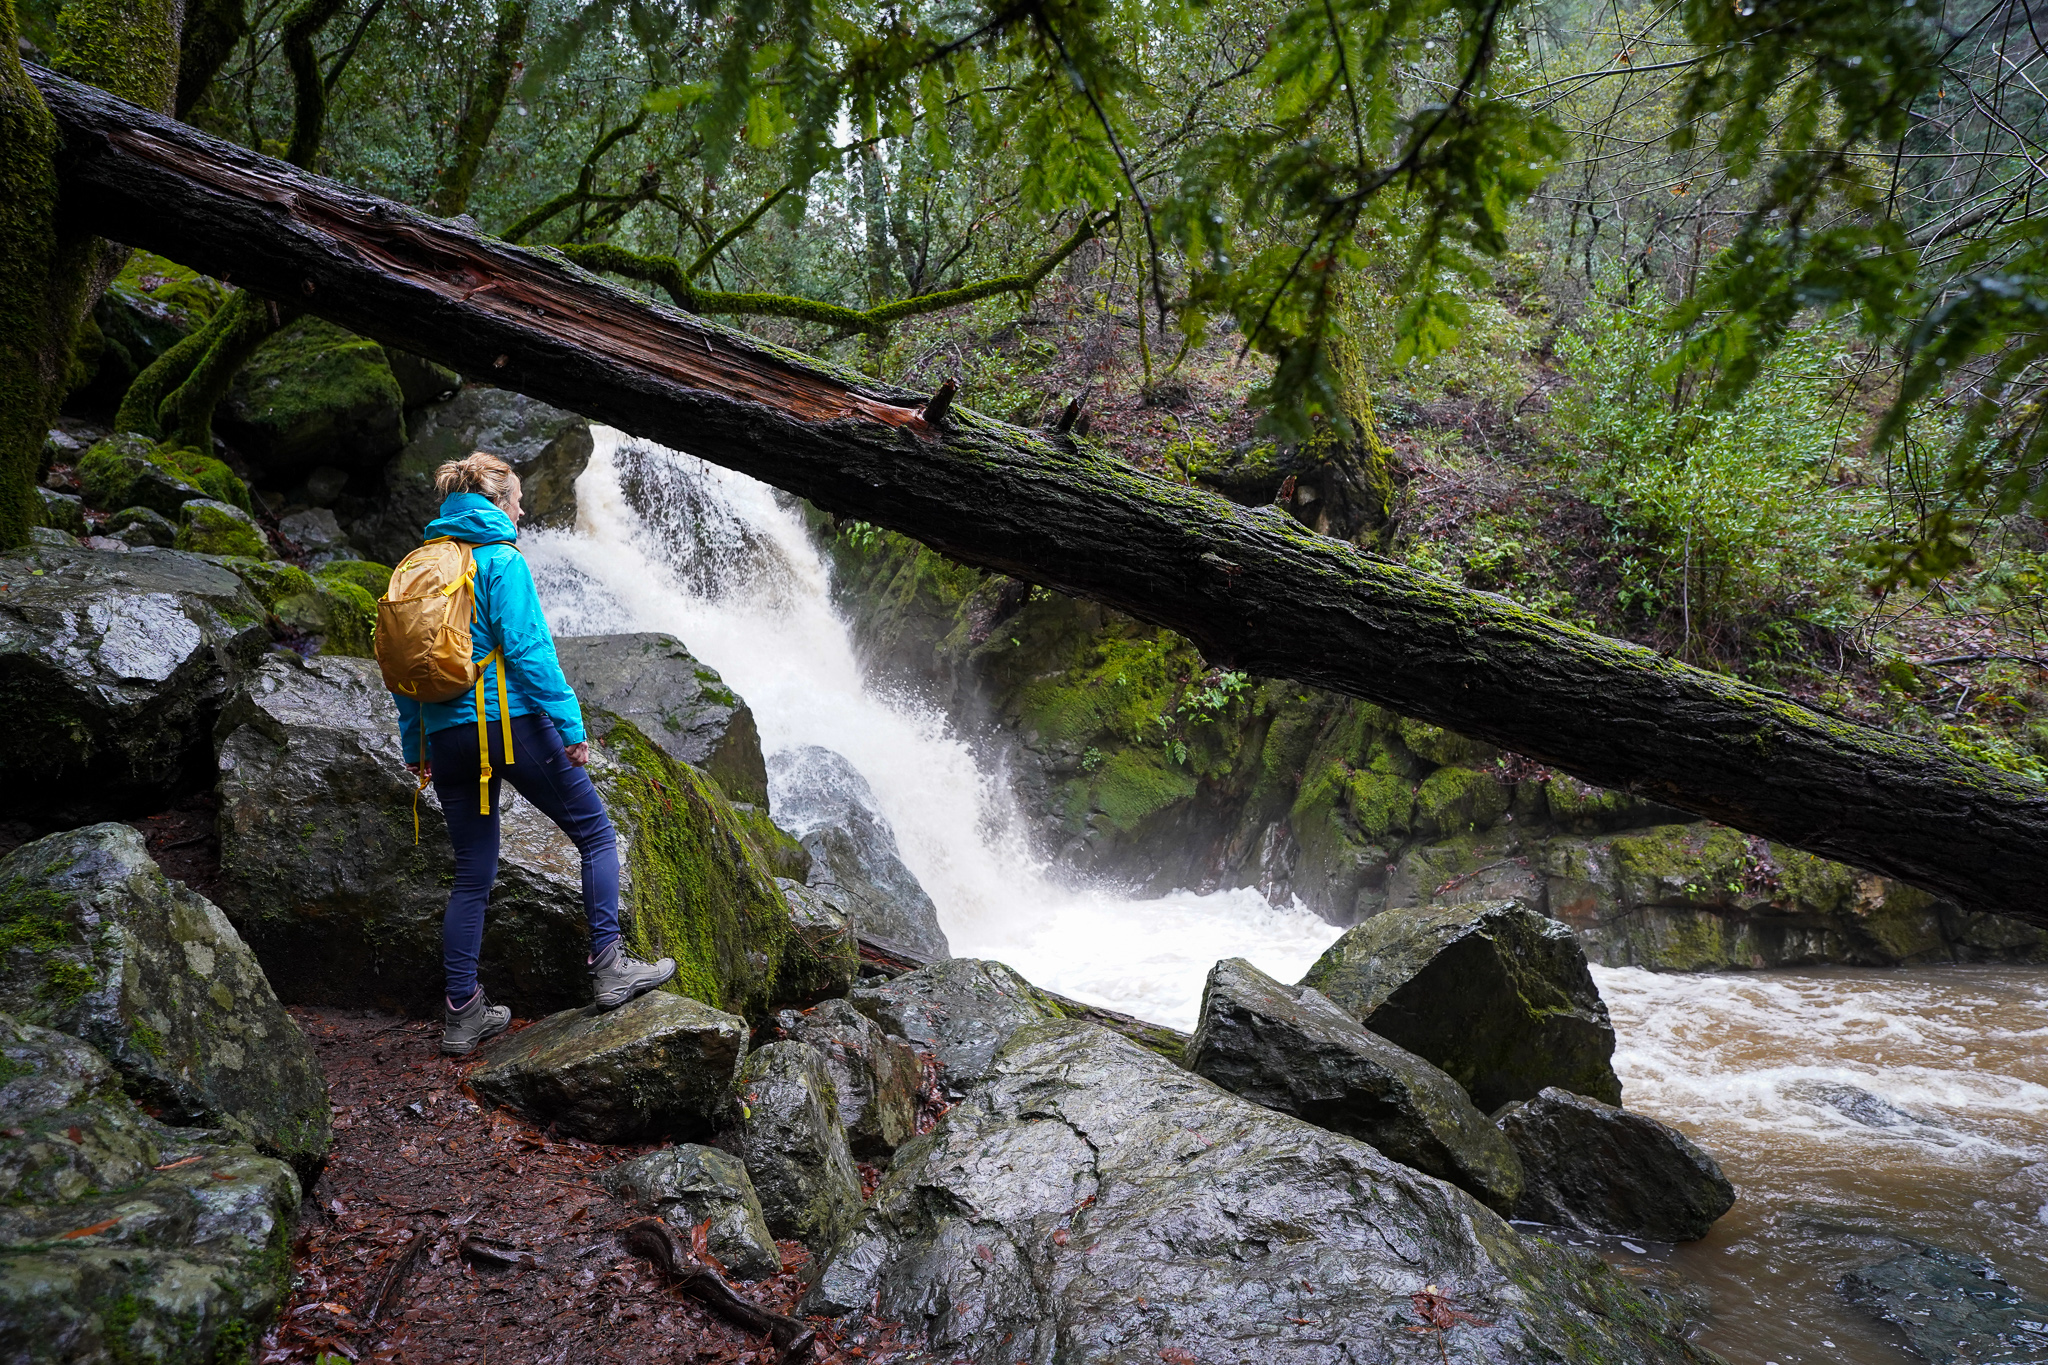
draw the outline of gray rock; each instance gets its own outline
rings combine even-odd
[[[1515,1152],[1454,1080],[1419,1057],[1371,1033],[1311,987],[1282,985],[1241,958],[1217,962],[1205,986],[1200,1021],[1186,1056],[1186,1067],[1244,1098],[1366,1142],[1392,1160],[1459,1186],[1500,1214],[1512,1213],[1524,1180]]]
[[[1058,1006],[1005,964],[974,959],[948,959],[879,984],[855,989],[847,998],[854,1008],[879,1024],[886,1033],[906,1040],[915,1050],[934,1054],[944,1082],[958,1094],[985,1077],[1000,1046],[1019,1029],[1030,1023],[1061,1016]]]
[[[132,548],[150,547],[169,548],[174,544],[177,529],[166,517],[147,507],[135,506],[112,513],[101,528],[107,537],[121,541]]]
[[[1786,1086],[1784,1092],[1788,1097],[1825,1107],[1863,1127],[1880,1128],[1940,1127],[1937,1123],[1901,1109],[1882,1097],[1862,1088],[1847,1083],[1819,1080],[1801,1080]]]
[[[821,1055],[834,1085],[840,1118],[855,1156],[884,1161],[914,1133],[922,1066],[916,1053],[901,1040],[889,1037],[882,1028],[842,999],[829,999],[802,1012],[786,1010],[777,1016],[778,1032],[787,1039],[809,1045]]]
[[[1622,1089],[1611,1063],[1615,1040],[1610,1018],[1590,975],[1583,951],[1569,928],[1516,901],[1494,901],[1423,910],[1387,911],[1347,931],[1312,967],[1301,983],[1318,989],[1367,1028],[1438,1066],[1464,1086],[1478,1107],[1489,1112],[1512,1100],[1531,1098],[1549,1085],[1618,1105]]]
[[[2048,1358],[2048,1302],[2032,1299],[2009,1285],[1991,1263],[1924,1244],[1892,1259],[1847,1273],[1838,1284],[1844,1300],[1903,1332],[1913,1353],[1935,1365],[2028,1365]]]
[[[839,1114],[836,1090],[822,1054],[803,1043],[777,1041],[755,1050],[743,1062],[737,1084],[741,1116],[739,1146],[771,1231],[820,1250],[836,1241],[860,1214],[862,1191]]]
[[[0,737],[0,770],[33,775],[34,781],[0,784],[0,817],[73,824],[158,810],[180,793],[210,781],[211,735],[221,705],[269,643],[263,610],[235,575],[201,558],[173,552],[142,555],[73,549],[0,559],[0,705],[11,719]]]
[[[27,545],[33,550],[62,550],[83,548],[80,538],[67,532],[44,526],[34,526],[29,528]]]
[[[860,964],[859,946],[850,917],[829,900],[792,878],[778,877],[775,882],[787,901],[796,938],[804,944],[803,971],[791,974],[786,993],[802,999],[843,998],[859,980]]]
[[[1366,1145],[1243,1100],[1096,1025],[1057,1020],[1025,1027],[1006,1044],[985,1081],[930,1134],[905,1144],[854,1231],[835,1248],[798,1310],[805,1314],[871,1312],[923,1332],[934,1355],[984,1364],[1058,1360],[1068,1365],[1153,1361],[1259,1361],[1263,1365],[1418,1362],[1447,1349],[1461,1362],[1703,1362],[1712,1358],[1683,1341],[1679,1325],[1591,1257],[1526,1240],[1460,1190],[1396,1164]],[[1416,1295],[1432,1285],[1469,1317],[1438,1342],[1417,1339]]]
[[[1552,1087],[1531,1100],[1510,1105],[1496,1118],[1523,1165],[1524,1187],[1513,1213],[1519,1219],[1588,1231],[1672,1242],[1698,1240],[1735,1203],[1735,1191],[1712,1157],[1680,1133],[1650,1118]]]
[[[731,1154],[701,1145],[681,1144],[650,1153],[606,1172],[601,1183],[618,1199],[658,1215],[682,1233],[686,1244],[692,1229],[707,1222],[707,1248],[729,1275],[753,1281],[780,1273],[782,1258],[765,1220],[761,1204],[743,1163]]]
[[[280,1006],[254,956],[216,906],[162,875],[133,827],[102,823],[33,841],[0,860],[0,940],[15,945],[0,958],[0,1007],[21,1020],[62,1030],[92,1044],[116,1065],[131,1096],[169,1123],[221,1128],[290,1163],[309,1181],[317,1175],[332,1141],[325,1080],[309,1041]]]
[[[77,1039],[0,1015],[0,1358],[22,1362],[243,1359],[278,1310],[286,1290],[291,1225],[302,1191],[290,1167],[208,1130],[168,1127],[142,1114],[121,1090],[119,1074],[94,1049]]]
[[[624,716],[673,758],[695,766],[715,780],[730,800],[766,807],[768,800],[768,779],[755,720],[746,703],[724,685],[718,673],[693,657],[676,637],[658,633],[559,637],[555,644],[566,677],[583,704]]]
[[[278,522],[279,529],[285,538],[295,543],[305,553],[309,565],[315,567],[339,560],[355,560],[360,558],[340,526],[333,512],[325,507],[319,507],[285,516]]]
[[[929,897],[900,856],[892,830],[865,779],[844,757],[820,746],[804,746],[776,754],[768,766],[775,821],[801,841],[814,860],[808,883],[851,914],[858,934],[894,943],[927,960],[950,957],[950,947]]]
[[[276,653],[264,660],[222,718],[218,765],[221,907],[257,954],[282,1000],[430,1012],[441,998],[440,932],[454,860],[434,789],[417,795],[418,781],[403,767],[394,705],[374,661],[321,655],[308,660]],[[524,801],[513,801],[502,811],[500,866],[484,937],[481,971],[488,988],[534,1015],[588,1003],[590,996],[584,960],[588,941],[577,852],[555,826]]]
[[[510,391],[475,385],[414,414],[410,422],[411,439],[385,469],[387,496],[376,523],[350,528],[361,547],[377,562],[395,564],[420,542],[423,526],[436,515],[442,498],[433,489],[434,470],[441,464],[481,450],[508,461],[520,475],[526,524],[541,527],[572,525],[575,517],[574,483],[587,463],[593,447],[588,423],[576,415]]]
[[[734,1080],[747,1049],[748,1030],[745,1020],[667,991],[653,991],[606,1013],[586,1009],[563,1011],[485,1045],[485,1063],[469,1075],[471,1086],[487,1104],[503,1104],[571,1135],[613,1144],[653,1135],[706,1136],[726,1113]]]
[[[42,503],[41,517],[43,526],[64,532],[75,537],[84,536],[89,532],[84,515],[82,499],[78,495],[65,493],[39,487],[37,491]]]
[[[328,507],[345,491],[350,479],[348,472],[329,465],[315,467],[307,476],[303,491],[305,501],[317,507]]]

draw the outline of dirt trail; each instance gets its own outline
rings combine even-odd
[[[464,1090],[465,1065],[437,1056],[438,1025],[360,1011],[295,1007],[292,1013],[318,1048],[335,1111],[335,1146],[325,1173],[310,1192],[294,1247],[295,1289],[257,1359],[268,1365],[317,1361],[322,1354],[401,1365],[548,1365],[590,1362],[662,1362],[666,1365],[775,1365],[779,1353],[664,1284],[652,1267],[628,1254],[614,1234],[641,1214],[611,1199],[597,1182],[605,1169],[660,1145],[605,1147],[552,1136],[506,1111],[486,1112]],[[817,1363],[913,1359],[894,1325],[857,1321],[832,1333],[821,1319]],[[783,1242],[784,1273],[737,1289],[758,1304],[788,1313],[801,1292],[807,1253],[795,1242]]]

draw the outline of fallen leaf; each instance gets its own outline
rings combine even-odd
[[[98,1223],[77,1229],[62,1234],[60,1240],[69,1240],[94,1235],[116,1226],[121,1220],[119,1216],[110,1218]]]

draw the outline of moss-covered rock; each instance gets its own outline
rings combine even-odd
[[[88,529],[79,496],[41,488],[37,490],[42,502],[41,525],[77,537],[87,534]]]
[[[279,561],[229,555],[221,561],[242,579],[284,630],[309,639],[320,654],[371,659],[376,616],[375,600],[367,590],[348,576],[309,572]]]
[[[89,318],[93,335],[90,345],[82,335],[79,353],[88,362],[92,376],[77,397],[93,408],[112,410],[136,375],[213,316],[229,292],[214,280],[151,253],[134,251],[97,302]]]
[[[212,781],[212,733],[221,705],[269,643],[264,611],[235,576],[211,561],[169,550],[147,555],[69,548],[0,560],[0,703],[12,719],[0,737],[0,769],[34,779],[0,785],[0,817],[30,820],[43,827],[144,814]]]
[[[738,1077],[739,1147],[769,1227],[776,1235],[799,1240],[822,1251],[836,1243],[861,1212],[862,1189],[839,1113],[836,1089],[822,1054],[804,1042],[773,1042],[748,1054]]]
[[[217,419],[222,430],[260,473],[280,486],[295,485],[323,464],[350,471],[380,467],[405,445],[404,396],[379,346],[320,319],[308,317],[296,321],[265,342],[237,375]]]
[[[289,1161],[308,1181],[318,1174],[330,1144],[330,1118],[324,1079],[309,1042],[278,1003],[254,956],[215,906],[161,874],[134,828],[101,823],[30,842],[0,861],[0,1007],[24,1022],[53,1027],[90,1042],[114,1063],[129,1094],[169,1124],[223,1128],[268,1154]]]
[[[381,597],[388,589],[393,570],[385,565],[363,560],[333,560],[314,569],[315,576],[325,581],[342,581],[352,583],[361,588],[374,600]]]
[[[195,553],[219,556],[244,556],[266,560],[272,554],[266,536],[249,514],[236,506],[209,498],[198,498],[186,502],[180,509],[176,548]]]
[[[132,506],[110,514],[101,529],[102,534],[137,548],[145,547],[171,548],[175,543],[176,526],[160,513],[146,507]]]
[[[94,507],[108,510],[140,505],[167,517],[176,518],[184,503],[208,495],[171,463],[161,458],[155,443],[140,435],[122,434],[94,444],[79,461],[76,471],[85,500]]]
[[[28,1361],[223,1361],[244,1359],[289,1294],[289,1242],[302,1190],[290,1167],[210,1130],[167,1127],[144,1114],[122,1091],[118,1074],[94,1049],[76,1038],[0,1016],[0,1255],[0,1341],[12,1359]]]

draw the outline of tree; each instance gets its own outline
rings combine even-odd
[[[2035,784],[1921,741],[1862,727],[1781,696],[1576,629],[1311,533],[1275,508],[1250,509],[1137,471],[1074,437],[1027,432],[821,364],[641,300],[569,265],[341,188],[131,107],[51,73],[36,77],[67,138],[64,193],[81,215],[203,269],[235,269],[261,292],[292,294],[340,325],[773,481],[829,509],[893,527],[960,559],[1103,602],[1188,635],[1213,661],[1353,694],[1517,750],[1600,785],[1631,790],[1759,834],[1895,875],[1980,908],[2048,923],[2037,890],[2048,871],[2048,799]]]

